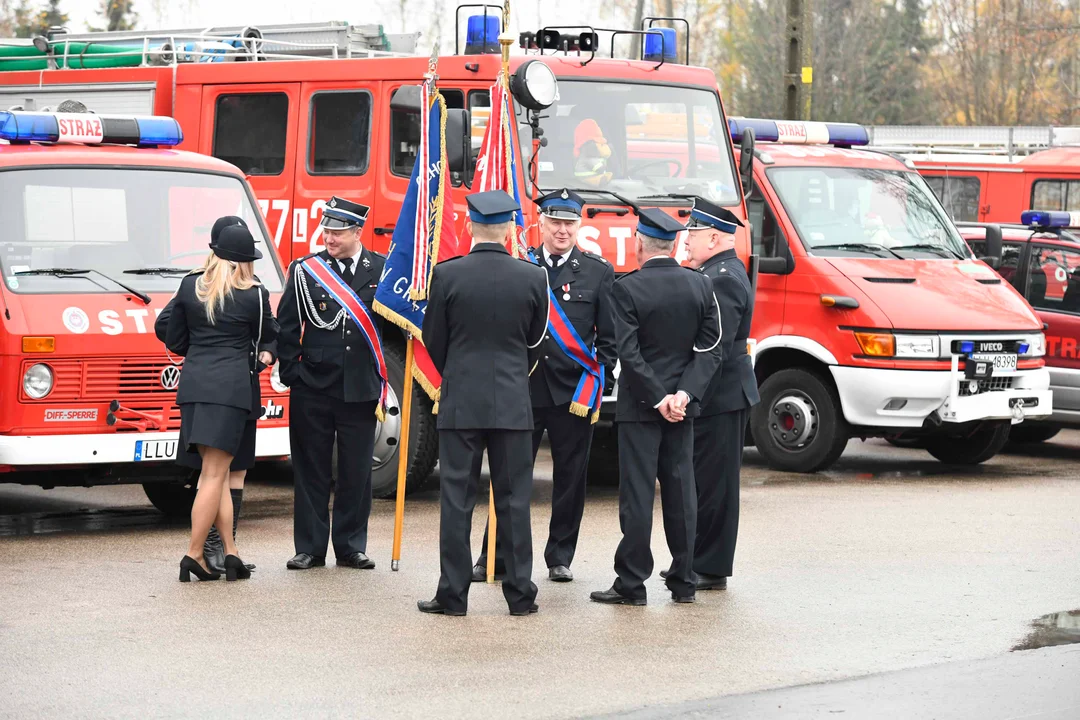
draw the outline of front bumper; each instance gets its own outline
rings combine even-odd
[[[14,470],[32,470],[39,467],[76,466],[135,462],[137,441],[148,442],[162,441],[174,445],[178,443],[179,432],[167,432],[46,435],[12,435],[0,436],[0,467],[6,466]],[[258,428],[256,439],[256,456],[260,458],[284,457],[290,455],[289,427]],[[176,457],[174,446],[172,456]]]
[[[1046,418],[1052,413],[1052,394],[1049,388],[1049,373],[1046,368],[1018,371],[1014,374],[996,377],[976,394],[962,394],[961,383],[967,383],[962,374],[955,371],[916,371],[837,366],[829,366],[838,391],[845,418],[850,425],[883,428],[919,428],[932,416],[942,423],[963,423],[973,421],[1036,418]]]

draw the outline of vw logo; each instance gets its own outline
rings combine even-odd
[[[160,375],[160,379],[162,387],[167,390],[176,390],[178,386],[181,372],[179,367],[170,365],[164,368]]]

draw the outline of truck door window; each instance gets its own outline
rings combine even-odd
[[[470,148],[466,171],[469,183],[471,183],[476,163],[491,112],[490,92],[486,90],[478,90],[469,92],[470,138]],[[528,156],[522,154],[523,158]]]
[[[1031,279],[1027,298],[1033,307],[1047,311],[1080,314],[1080,250],[1057,246],[1033,246],[1031,257]]]
[[[278,175],[283,172],[285,165],[288,112],[288,96],[283,93],[264,93],[260,94],[231,94],[218,96],[216,107],[213,155],[235,165],[247,175]]]
[[[1031,208],[1036,209],[1058,211],[1080,211],[1080,181],[1072,180],[1048,180],[1044,179],[1035,181],[1033,185]]]
[[[1021,278],[1018,270],[1022,245],[1015,243],[1003,243],[1001,263],[997,271],[999,275],[1019,290]],[[986,241],[982,239],[975,239],[967,241],[976,257],[984,256],[986,252]]]
[[[952,219],[958,222],[977,222],[981,189],[981,183],[978,177],[951,177],[929,176],[924,178],[927,184],[932,190]]]
[[[414,166],[420,139],[420,114],[391,110],[391,173],[403,177],[410,177]],[[463,91],[459,90],[439,88],[448,109],[454,108],[463,109],[465,100]],[[453,173],[450,180],[454,186],[460,186],[462,182],[461,174]]]
[[[369,92],[321,92],[312,96],[310,110],[310,129],[308,153],[308,172],[313,175],[360,175],[366,173],[368,166],[372,108],[372,98]]]
[[[775,257],[779,255],[779,248],[778,243],[787,243],[773,212],[755,182],[747,199],[747,207],[752,233],[752,252],[762,257]]]

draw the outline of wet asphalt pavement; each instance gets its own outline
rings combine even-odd
[[[0,717],[463,717],[468,716],[561,717],[636,712],[641,717],[1041,717],[1080,717],[1076,678],[1080,645],[1075,645],[1080,605],[1080,432],[1066,432],[1036,449],[1001,455],[980,468],[947,468],[920,451],[854,441],[838,465],[826,473],[804,477],[771,471],[748,449],[736,572],[726,592],[700,593],[695,605],[675,605],[655,576],[644,609],[590,604],[587,593],[611,585],[613,553],[619,538],[616,492],[608,487],[591,489],[571,584],[550,584],[540,561],[535,568],[540,614],[510,618],[498,586],[473,585],[467,618],[421,615],[414,601],[433,597],[438,574],[438,496],[434,491],[408,498],[401,572],[389,571],[394,503],[375,501],[368,551],[379,567],[369,572],[334,567],[291,573],[291,487],[283,467],[267,469],[248,486],[238,540],[245,559],[260,566],[251,582],[179,584],[176,566],[186,547],[186,526],[164,522],[137,486],[49,490],[0,485]],[[550,460],[538,463],[533,512],[534,548],[542,555],[550,496]],[[653,543],[658,570],[669,562],[658,510]],[[486,502],[474,518],[474,548],[479,542]]]

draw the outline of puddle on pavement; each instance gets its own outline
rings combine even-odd
[[[1031,623],[1033,630],[1022,643],[1013,648],[1013,650],[1027,650],[1076,643],[1080,643],[1080,610],[1072,610],[1044,615]]]
[[[89,509],[52,513],[32,513],[0,516],[0,537],[25,536],[75,532],[91,532],[95,531],[153,527],[170,527],[187,521],[171,521],[154,508],[114,508],[112,509]]]

